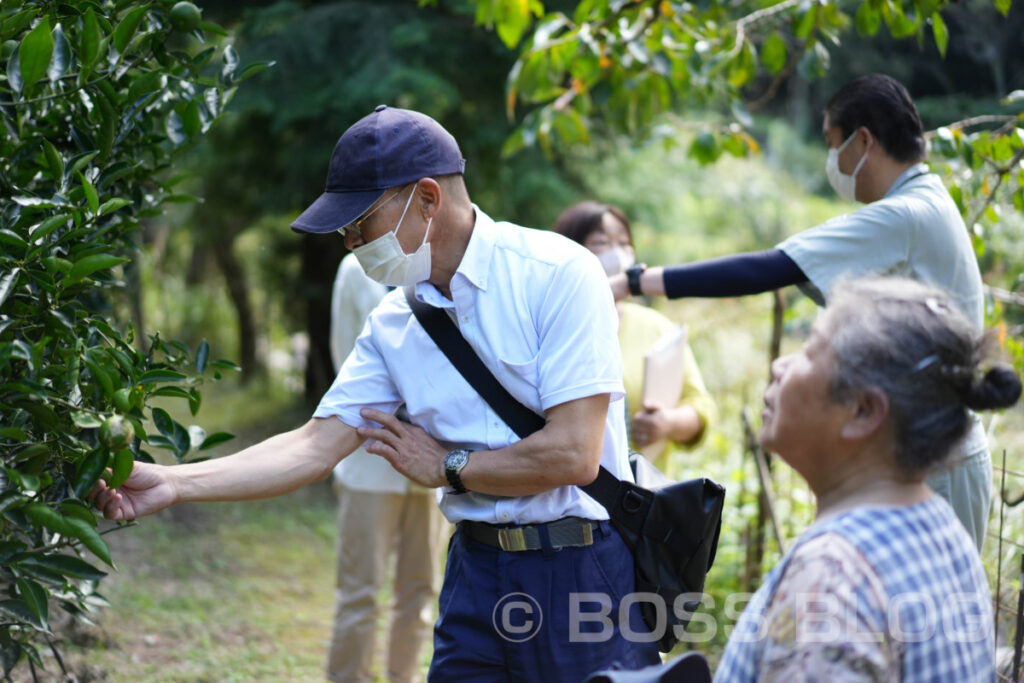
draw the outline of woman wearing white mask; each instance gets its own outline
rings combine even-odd
[[[622,357],[628,421],[630,426],[630,446],[636,449],[656,450],[654,463],[669,476],[678,478],[678,465],[671,457],[675,445],[690,451],[704,441],[716,414],[716,405],[706,389],[698,367],[689,345],[685,347],[684,385],[678,406],[664,406],[642,401],[644,355],[654,343],[676,328],[676,324],[655,310],[631,302],[618,302],[619,323],[618,334]],[[568,208],[557,219],[554,230],[586,247],[596,255],[610,276],[623,272],[635,263],[629,219],[618,207],[585,200]]]
[[[819,305],[825,305],[833,283],[842,276],[899,274],[942,288],[980,334],[983,321],[983,291],[979,269],[963,219],[940,178],[923,163],[927,153],[922,123],[911,97],[901,84],[884,74],[861,76],[842,87],[829,101],[824,111],[823,134],[829,150],[825,173],[836,192],[845,199],[865,203],[862,208],[795,235],[771,249],[672,267],[644,269],[636,266],[610,281],[617,300],[632,294],[715,297],[748,295],[796,284]],[[984,430],[977,417],[948,469],[931,475],[927,483],[949,501],[980,550],[985,534],[991,494],[992,468]]]

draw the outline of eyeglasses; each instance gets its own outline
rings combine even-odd
[[[374,206],[361,216],[348,224],[336,230],[344,239],[349,232],[353,231],[357,233],[361,236],[362,224],[372,215],[378,210],[387,204],[396,197],[401,194],[402,190],[399,190],[383,201]]]

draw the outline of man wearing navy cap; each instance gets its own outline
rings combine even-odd
[[[170,468],[138,462],[129,480],[116,492],[99,483],[94,500],[109,520],[131,519],[182,501],[256,499],[282,494],[329,475],[334,465],[368,439],[367,451],[385,457],[398,471],[422,485],[438,488],[441,511],[458,527],[450,544],[429,680],[483,680],[578,681],[613,662],[630,669],[658,662],[657,648],[644,631],[637,603],[620,601],[634,590],[633,559],[602,506],[578,488],[593,481],[601,464],[616,476],[629,478],[615,309],[602,266],[586,249],[558,235],[494,221],[471,202],[462,179],[464,163],[455,140],[433,119],[415,112],[381,106],[343,134],[331,158],[326,190],[291,226],[299,232],[340,232],[368,275],[382,284],[411,288],[417,300],[447,313],[490,371],[515,398],[545,418],[545,427],[522,440],[487,406],[432,341],[412,313],[403,289],[390,292],[371,314],[354,348],[308,424],[224,458]],[[404,402],[410,423],[398,421],[392,414]]]

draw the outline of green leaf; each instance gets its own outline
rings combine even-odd
[[[133,102],[143,95],[156,91],[163,87],[165,74],[162,71],[154,69],[153,71],[146,72],[134,80],[129,88],[128,99]]]
[[[816,24],[818,9],[817,4],[812,4],[809,8],[800,18],[794,31],[797,38],[806,39],[810,36]]]
[[[38,243],[58,228],[66,224],[72,215],[65,213],[57,214],[48,218],[38,225],[35,229],[31,231],[30,236],[34,243]]]
[[[67,72],[70,65],[71,55],[71,50],[67,39],[59,23],[54,29],[52,34],[54,43],[54,47],[53,54],[48,66],[47,73],[48,78],[52,81],[56,81]]]
[[[151,397],[169,397],[189,399],[190,395],[188,391],[183,388],[176,386],[165,386],[157,389],[150,394]]]
[[[47,528],[55,532],[65,536],[69,534],[69,527],[66,520],[60,513],[41,502],[33,502],[24,507],[25,515],[38,526]]]
[[[154,424],[160,433],[169,437],[174,434],[174,421],[165,410],[158,408],[152,408],[152,417]]]
[[[1013,0],[994,0],[994,3],[997,10],[1005,16],[1007,16],[1011,6]]]
[[[98,56],[101,36],[98,22],[93,7],[89,6],[83,16],[83,24],[81,36],[81,41],[78,57],[84,67],[91,67],[95,62]]]
[[[711,131],[702,131],[694,140],[691,144],[687,155],[697,160],[700,164],[705,165],[714,162],[721,154],[716,137]]]
[[[52,174],[55,179],[62,179],[64,172],[64,162],[60,154],[54,145],[49,140],[43,139],[44,154]]]
[[[196,352],[196,369],[199,374],[203,373],[206,367],[208,360],[210,347],[206,340],[202,340],[199,345]]]
[[[130,260],[123,257],[119,257],[109,254],[93,254],[75,262],[63,285],[67,287],[80,281],[98,271],[105,270]]]
[[[66,576],[74,578],[96,581],[105,577],[107,573],[76,557],[65,555],[32,555],[21,560],[21,564],[42,567]]]
[[[90,524],[91,526],[96,527],[97,523],[96,515],[92,512],[91,508],[87,507],[84,503],[73,498],[68,498],[60,503],[60,510],[65,517],[72,517],[80,519]]]
[[[10,56],[8,62],[6,72],[8,83],[14,92],[21,93],[24,88],[24,83],[22,79],[20,66],[19,51],[15,50]]]
[[[25,578],[19,578],[17,581],[18,592],[23,601],[35,617],[38,624],[40,624],[45,630],[49,630],[48,619],[48,600],[46,590],[36,582]]]
[[[20,74],[26,90],[32,86],[46,75],[54,48],[54,43],[48,16],[44,15],[38,24],[23,39],[18,51],[20,66]]]
[[[190,100],[180,113],[181,122],[185,133],[188,137],[195,137],[201,132],[202,126],[198,103],[194,100]]]
[[[244,81],[275,65],[276,61],[266,61],[262,62],[256,62],[248,65],[242,70],[240,75],[237,77],[236,82]]]
[[[97,213],[99,206],[98,195],[95,186],[86,178],[84,174],[80,173],[79,174],[80,181],[86,197],[89,208],[93,214]]]
[[[942,57],[945,58],[947,52],[948,40],[948,30],[940,14],[937,12],[932,15],[932,28],[937,47]]]
[[[16,267],[5,273],[0,276],[0,308],[7,298],[15,289],[21,268]]]
[[[80,498],[85,498],[92,490],[96,483],[99,479],[107,463],[107,452],[102,449],[95,449],[88,454],[84,460],[79,463],[77,475],[75,480],[74,489],[76,496]]]
[[[102,216],[122,208],[132,203],[131,201],[124,198],[116,197],[108,200],[101,205],[98,210],[97,215]]]
[[[753,79],[756,74],[756,57],[753,48],[750,43],[745,42],[738,55],[732,61],[729,67],[728,78],[730,85],[738,89]]]
[[[198,448],[201,451],[209,449],[235,438],[235,435],[225,432],[216,432],[206,438]]]
[[[52,274],[69,272],[72,266],[72,262],[62,258],[56,257],[44,257],[42,261],[48,272]]]
[[[198,389],[192,388],[189,392],[189,408],[192,415],[194,416],[198,413],[202,400],[201,394]]]
[[[96,530],[86,522],[82,520],[74,518],[64,519],[68,529],[68,535],[78,539],[95,555],[109,565],[113,567],[113,565],[108,546]]]
[[[23,429],[16,427],[0,427],[0,437],[1,437],[17,441],[23,441],[27,438],[27,434]]]
[[[241,367],[235,363],[231,361],[223,359],[218,359],[210,363],[210,366],[217,368],[222,369],[237,371],[241,371]]]
[[[871,3],[865,0],[861,4],[858,9],[855,16],[855,22],[858,33],[862,36],[874,36],[878,31],[881,25],[882,18],[880,12],[872,8]]]
[[[771,34],[765,41],[762,47],[761,54],[761,60],[768,72],[774,75],[780,73],[785,66],[787,57],[787,47],[784,39],[777,32]]]
[[[148,9],[149,5],[145,4],[130,11],[118,24],[113,33],[113,46],[118,53],[123,53],[125,48],[136,32],[141,21]]]
[[[137,384],[142,385],[157,382],[178,382],[187,379],[187,375],[175,371],[163,369],[149,370],[139,378]]]
[[[20,491],[9,489],[0,492],[0,514],[15,504],[25,499]]]
[[[117,452],[114,457],[114,461],[112,469],[112,475],[108,483],[111,488],[119,488],[127,479],[132,471],[134,463],[134,458],[130,449],[125,448]]]

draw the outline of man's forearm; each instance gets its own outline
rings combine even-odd
[[[796,263],[780,249],[771,249],[739,254],[665,268],[650,277],[661,282],[650,282],[642,277],[641,284],[644,293],[665,295],[670,298],[693,297],[734,297],[760,293],[807,281],[807,277]]]
[[[229,456],[201,462],[169,468],[176,494],[176,502],[197,501],[228,501],[267,498],[291,492],[311,482],[325,478],[340,459],[354,450],[363,441],[350,426],[333,417],[313,420],[298,429],[277,435]]]
[[[588,484],[597,476],[603,449],[604,428],[609,398],[607,394],[576,400],[548,410],[546,426],[522,440],[498,450],[474,452],[460,476],[467,489],[487,494],[507,496],[522,496],[540,493],[563,486]]]

